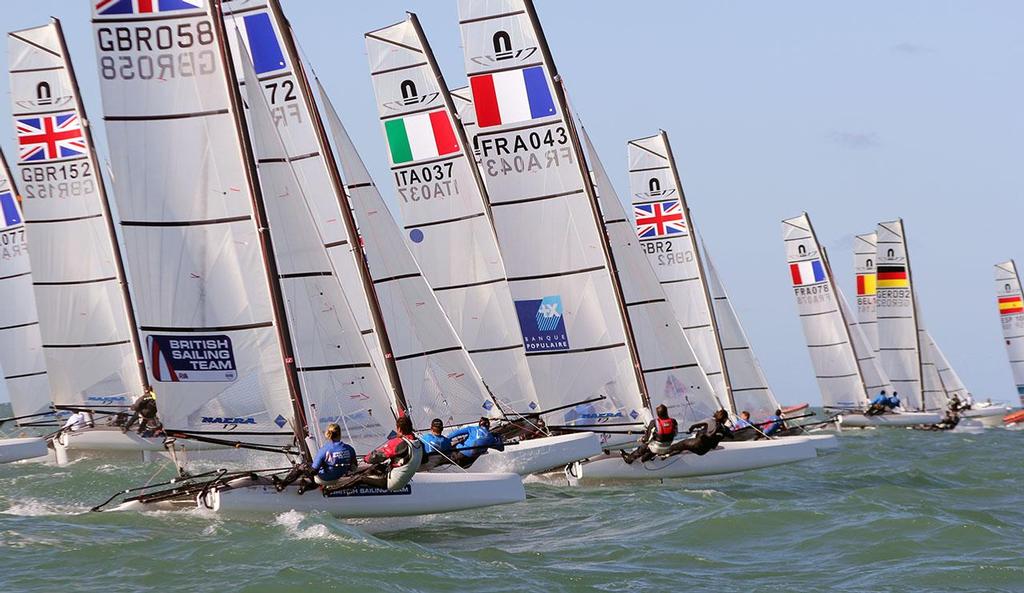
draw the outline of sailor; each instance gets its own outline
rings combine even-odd
[[[750,412],[745,410],[740,413],[740,418],[736,420],[733,426],[733,432],[752,426],[752,424],[750,421]]]
[[[411,419],[403,414],[397,418],[394,436],[383,445],[365,456],[364,460],[368,465],[347,480],[330,489],[337,490],[361,485],[390,490],[401,490],[411,480],[412,476],[420,467],[423,455],[423,444],[415,435]]]
[[[698,455],[703,455],[717,447],[721,440],[731,437],[731,432],[726,425],[728,414],[724,409],[719,409],[712,417],[689,426],[689,431],[693,436],[673,444],[666,454],[670,456],[686,451],[692,452]]]
[[[771,436],[778,432],[787,428],[785,421],[782,415],[781,409],[776,409],[773,415],[769,417],[763,432],[765,436]]]
[[[355,451],[351,446],[341,440],[341,427],[335,423],[330,423],[324,434],[327,440],[323,446],[319,449],[311,464],[297,464],[282,480],[276,476],[271,477],[278,493],[299,478],[312,478],[315,484],[329,487],[336,485],[356,468],[358,462]],[[298,488],[298,494],[302,494],[314,487],[307,479],[303,479]]]
[[[890,410],[893,410],[901,406],[901,402],[897,392],[894,392],[892,396],[888,398],[888,403],[887,405]]]
[[[639,440],[639,445],[630,453],[620,452],[624,461],[628,464],[632,464],[635,460],[639,459],[643,462],[649,461],[657,455],[667,453],[678,432],[678,426],[677,421],[669,416],[667,407],[661,403],[656,409],[656,418],[649,423],[644,434]]]
[[[137,433],[141,436],[151,425],[154,430],[159,429],[159,423],[156,419],[157,415],[156,395],[152,387],[149,387],[146,393],[130,406],[133,414],[126,424],[122,428],[122,432],[127,432],[138,419],[140,423]]]
[[[864,415],[878,415],[884,413],[890,406],[890,399],[887,395],[885,390],[883,388],[877,396],[870,401],[868,410]]]
[[[973,395],[969,392],[965,395],[964,403],[962,409],[965,410],[971,410],[974,404]]]
[[[442,433],[444,425],[441,419],[436,418],[431,421],[430,432],[420,436],[420,440],[424,443],[423,453],[424,459],[420,469],[422,471],[428,470],[450,461],[452,450],[451,440]]]
[[[961,401],[957,394],[953,394],[949,401],[948,405],[948,409],[953,412],[956,413],[964,409]]]
[[[81,430],[89,426],[89,415],[83,411],[77,411],[70,416],[61,429],[75,432]]]
[[[459,465],[464,468],[470,467],[480,455],[486,454],[492,448],[499,451],[504,451],[504,440],[490,431],[490,420],[486,417],[481,417],[476,426],[466,426],[449,434],[448,438],[453,441],[458,438],[465,437],[463,441],[458,444],[454,450],[452,459]]]

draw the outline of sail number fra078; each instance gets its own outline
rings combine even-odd
[[[169,25],[128,24],[98,28],[96,32],[100,58],[100,74],[104,79],[143,80],[155,79],[162,80],[200,76],[214,73],[216,64],[212,23],[208,19]],[[118,53],[116,57],[105,53]]]

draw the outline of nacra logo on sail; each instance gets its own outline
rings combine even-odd
[[[237,424],[256,424],[255,417],[202,417],[201,422],[205,424],[232,425],[231,424],[239,425]]]

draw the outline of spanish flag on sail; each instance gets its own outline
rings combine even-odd
[[[1024,313],[1024,301],[1020,295],[997,298],[1000,315],[1009,315],[1021,313]]]
[[[875,273],[857,274],[857,296],[876,296],[876,277]]]
[[[909,281],[905,265],[879,265],[877,268],[877,288],[904,288],[909,287]]]

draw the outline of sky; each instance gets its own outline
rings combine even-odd
[[[628,197],[625,141],[667,130],[697,229],[703,235],[756,353],[780,402],[821,402],[793,300],[781,239],[780,220],[808,211],[845,293],[853,294],[852,236],[873,230],[879,221],[904,218],[921,312],[933,336],[976,397],[1012,400],[1015,394],[995,306],[993,264],[1013,257],[1023,261],[1024,125],[1024,4],[1010,1],[864,0],[856,2],[647,0],[643,2],[600,0],[535,0],[558,68],[621,197]],[[404,19],[405,11],[417,12],[451,88],[465,83],[455,0],[282,0],[306,59],[312,63],[381,188],[388,193],[386,152],[370,84],[363,33]],[[35,0],[4,3],[2,25],[8,31],[44,24],[52,15],[61,19],[89,114],[98,125],[102,114],[89,13],[91,0]],[[11,119],[0,117],[0,146],[13,155]],[[94,126],[98,145],[104,153],[103,125]],[[8,80],[0,76],[0,91],[9,101]]]

